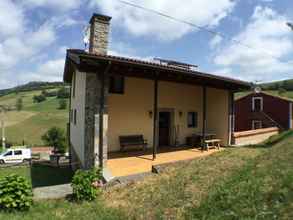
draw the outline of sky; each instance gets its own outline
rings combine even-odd
[[[118,0],[0,0],[0,89],[8,88],[32,81],[62,81],[66,48],[84,49],[83,32],[93,13],[101,13],[112,17],[109,45],[109,54],[150,60],[155,57],[174,60],[197,65],[199,71],[207,72],[253,82],[266,82],[293,78],[293,32],[285,23],[293,20],[293,0],[218,0],[212,5],[212,1],[202,0],[124,0],[132,3],[170,15],[178,19],[192,23],[223,35],[216,35],[164,17],[123,4]]]

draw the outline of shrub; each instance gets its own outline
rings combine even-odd
[[[42,102],[46,100],[46,98],[42,93],[41,95],[37,95],[33,96],[33,102],[38,103]]]
[[[54,151],[56,152],[57,151],[61,153],[64,153],[66,148],[66,140],[63,129],[56,127],[52,127],[41,137],[44,142],[48,145],[54,147]]]
[[[17,111],[21,111],[23,107],[23,103],[22,98],[18,98],[16,102],[16,107]]]
[[[64,99],[60,99],[59,102],[59,109],[61,110],[66,109],[67,105],[67,101]]]
[[[95,199],[100,191],[101,182],[102,174],[101,176],[101,171],[96,169],[93,169],[89,170],[77,170],[73,178],[71,183],[73,190],[73,194],[75,198],[79,201],[91,201]]]
[[[57,98],[61,98],[64,99],[65,98],[69,98],[70,96],[70,90],[67,88],[64,87],[60,88],[57,92]]]
[[[19,210],[21,211],[28,210],[32,204],[32,190],[31,186],[28,182],[24,177],[18,175],[12,174],[0,179],[0,209],[6,210],[8,211]]]

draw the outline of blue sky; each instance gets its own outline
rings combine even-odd
[[[102,13],[113,17],[111,24],[111,32],[109,50],[110,54],[133,57],[150,60],[154,57],[166,58],[199,65],[199,70],[249,81],[259,81],[264,82],[289,78],[293,78],[293,32],[285,25],[285,21],[293,21],[293,5],[292,0],[218,0],[212,5],[211,1],[201,0],[178,0],[126,0],[133,3],[171,15],[175,17],[218,32],[224,33],[229,38],[223,38],[172,20],[122,4],[117,0],[0,0],[0,90],[31,81],[60,81],[62,78],[66,48],[84,48],[83,41],[83,31],[93,13]],[[251,48],[234,43],[238,40]]]

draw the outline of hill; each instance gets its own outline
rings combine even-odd
[[[11,93],[15,93],[19,92],[30,91],[46,89],[53,89],[57,87],[61,87],[65,85],[63,82],[38,82],[34,81],[36,82],[30,82],[26,84],[22,85],[7,89],[0,90],[0,96],[7,95]]]
[[[59,99],[55,96],[51,97],[47,97],[45,101],[37,103],[32,100],[35,95],[40,95],[45,88],[51,88],[46,90],[49,92],[56,91],[65,85],[59,83],[55,84],[31,83],[23,86],[12,89],[7,94],[0,97],[0,106],[15,106],[17,99],[22,98],[23,107],[21,111],[17,111],[15,110],[5,112],[5,131],[7,142],[17,145],[24,143],[27,145],[42,145],[44,144],[41,137],[47,130],[53,126],[61,127],[65,130],[68,119],[68,106],[64,110],[59,109]]]
[[[260,84],[260,87],[264,90],[278,90],[282,88],[283,89],[289,91],[293,91],[293,79],[289,79],[289,80],[278,81],[267,83]]]

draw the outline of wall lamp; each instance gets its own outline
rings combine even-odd
[[[149,110],[151,111],[148,111],[149,117],[152,118],[153,116],[153,111]]]

